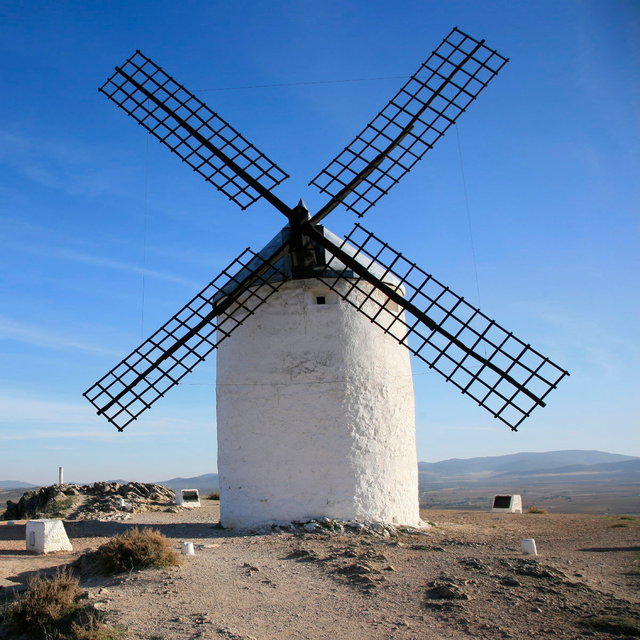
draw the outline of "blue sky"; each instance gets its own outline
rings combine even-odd
[[[312,211],[325,201],[307,182],[371,119],[453,26],[484,39],[512,61],[423,161],[363,219],[363,224],[514,333],[572,372],[515,435],[419,362],[414,362],[419,460],[578,448],[639,455],[639,280],[640,4],[634,1],[496,2],[338,1],[316,2],[86,2],[27,3],[4,0],[0,5],[0,87],[0,448],[0,478],[52,483],[61,464],[70,480],[85,481],[119,477],[149,481],[215,471],[215,360],[207,361],[122,435],[97,416],[80,394],[166,319],[248,245],[259,250],[283,223],[283,217],[264,202],[243,212],[199,178],[96,90],[113,70],[138,47],[210,105],[292,176],[276,192],[291,205],[302,195]],[[351,213],[337,209],[325,222],[335,233],[347,233],[355,220]]]

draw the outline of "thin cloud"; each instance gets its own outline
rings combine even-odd
[[[0,130],[0,162],[10,167],[23,177],[39,185],[50,189],[62,191],[74,196],[80,195],[93,197],[116,192],[113,183],[104,174],[93,168],[92,159],[98,153],[93,145],[89,146],[79,141],[68,138],[61,140],[53,138],[31,137],[14,131]]]
[[[635,367],[640,360],[640,352],[637,343],[624,337],[609,326],[598,323],[596,319],[590,318],[553,307],[538,304],[521,303],[521,307],[532,317],[539,321],[539,326],[546,331],[546,343],[556,349],[567,350],[568,346],[572,349],[574,365],[578,363],[575,356],[579,356],[585,368],[611,379],[624,372]],[[569,360],[568,355],[562,355],[563,365],[568,366]],[[554,337],[550,337],[552,328]]]
[[[123,435],[114,429],[110,431],[67,430],[55,429],[39,429],[26,431],[22,430],[20,432],[0,434],[0,441],[20,441],[24,440],[57,439],[71,438],[76,439],[111,439]],[[133,436],[151,436],[153,432],[138,432]]]
[[[50,431],[40,428],[44,424],[59,427],[64,424],[65,430],[70,429],[75,431],[75,427],[85,427],[92,422],[97,422],[97,417],[93,415],[91,406],[87,403],[86,404],[45,400],[26,394],[22,391],[0,392],[0,414],[2,423],[13,425],[23,425],[31,423],[39,424],[37,428],[25,432],[24,437],[29,438],[31,434],[41,431]],[[19,437],[14,439],[24,439]]]
[[[504,426],[483,426],[461,425],[441,425],[442,428],[447,431],[482,432],[494,432],[503,433],[508,431],[508,427]],[[429,425],[429,429],[434,429],[433,425]]]
[[[128,272],[162,280],[177,283],[185,286],[191,289],[198,289],[202,286],[188,279],[165,272],[149,269],[133,264],[121,261],[98,257],[93,255],[66,249],[59,250],[50,250],[45,252],[51,257],[78,262],[104,268]],[[38,254],[42,255],[42,251],[38,250]]]
[[[24,391],[0,392],[0,441],[7,441],[66,438],[83,439],[98,439],[123,437],[121,433],[95,414],[95,410],[87,401],[69,402],[52,401],[26,395]],[[160,416],[156,418],[145,417],[143,430],[132,426],[127,431],[127,437],[145,437],[212,429],[212,423],[167,416]]]
[[[175,283],[193,290],[201,289],[202,284],[169,272],[146,268],[129,262],[102,257],[69,248],[51,248],[51,230],[43,226],[34,224],[17,218],[8,217],[0,221],[0,229],[3,233],[0,242],[13,252],[22,252],[40,256],[86,264],[102,268],[126,272]],[[212,257],[203,255],[196,258],[192,255],[168,249],[156,249],[150,248],[150,252],[165,253],[186,262],[211,265],[216,263]],[[37,239],[29,241],[16,241],[16,235],[26,236]],[[58,237],[56,244],[60,245],[69,239]]]
[[[74,350],[116,357],[119,355],[116,351],[91,343],[78,340],[67,335],[61,334],[41,326],[30,325],[4,316],[0,316],[0,339],[12,340],[26,344],[59,350]]]

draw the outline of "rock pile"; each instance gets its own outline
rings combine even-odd
[[[76,495],[78,492],[73,485],[52,485],[54,486],[44,487],[24,493],[20,499],[16,504],[12,500],[7,501],[7,509],[3,515],[3,519],[8,520],[15,520],[32,518],[37,516],[54,517],[58,516],[72,505],[73,499],[71,496]],[[67,488],[67,494],[62,491],[63,487]]]
[[[6,520],[17,520],[38,517],[60,517],[87,520],[127,520],[132,512],[139,512],[165,509],[175,501],[174,491],[161,485],[135,482],[123,484],[116,482],[97,482],[91,485],[68,484],[54,485],[26,492],[18,502],[7,501],[7,508],[2,518]]]

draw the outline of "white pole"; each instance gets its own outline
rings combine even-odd
[[[63,468],[61,465],[59,468],[59,477],[58,484],[63,484],[64,482],[64,475]]]

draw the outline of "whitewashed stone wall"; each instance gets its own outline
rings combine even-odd
[[[223,526],[235,528],[251,527],[268,522],[327,517],[419,526],[417,470],[413,384],[408,350],[317,280],[297,280],[286,283],[256,314],[221,344],[217,357],[218,470],[220,475],[221,519]],[[316,296],[325,296],[327,305],[316,304]]]

